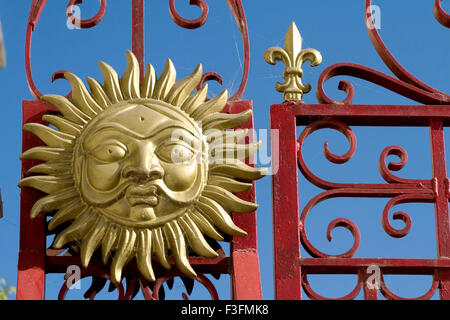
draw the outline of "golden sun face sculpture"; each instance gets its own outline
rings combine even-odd
[[[82,266],[86,267],[95,251],[100,248],[103,263],[107,264],[112,256],[111,279],[115,284],[121,281],[123,267],[135,257],[139,270],[146,279],[155,281],[151,258],[155,256],[163,267],[170,269],[169,257],[172,256],[176,266],[185,274],[192,277],[197,276],[188,259],[189,247],[200,256],[215,258],[218,254],[210,246],[203,235],[219,241],[225,240],[220,232],[233,236],[243,236],[247,233],[235,225],[230,216],[230,212],[251,212],[258,208],[256,204],[244,201],[232,194],[250,189],[251,181],[263,177],[265,170],[248,166],[242,161],[258,149],[259,144],[238,144],[246,134],[246,130],[230,130],[244,123],[251,115],[251,110],[236,114],[221,113],[227,102],[227,90],[211,100],[206,99],[207,85],[193,93],[202,76],[201,64],[190,76],[178,81],[172,62],[168,59],[163,72],[157,80],[153,66],[149,65],[141,84],[137,58],[128,50],[126,70],[120,80],[114,69],[103,62],[99,63],[104,79],[104,85],[91,78],[87,79],[90,92],[79,78],[69,72],[64,75],[72,87],[72,99],[57,95],[46,95],[41,98],[57,108],[62,115],[45,115],[42,119],[58,129],[36,123],[24,124],[24,129],[38,136],[47,145],[32,148],[21,155],[22,160],[40,160],[44,162],[31,168],[29,173],[34,174],[21,180],[18,186],[35,188],[49,194],[35,203],[31,212],[31,218],[47,213],[53,214],[48,226],[51,231],[65,222],[70,224],[56,236],[53,246],[58,249],[74,242],[79,243]]]

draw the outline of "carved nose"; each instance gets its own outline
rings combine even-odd
[[[127,178],[132,177],[138,180],[143,181],[151,180],[162,179],[164,175],[164,171],[159,162],[156,156],[153,152],[149,152],[148,150],[144,150],[135,156],[134,162],[124,168],[122,173],[123,177]]]

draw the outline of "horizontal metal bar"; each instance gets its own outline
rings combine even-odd
[[[376,265],[382,270],[383,274],[421,274],[425,275],[432,274],[439,269],[450,269],[450,259],[400,259],[378,258],[299,258],[299,264],[302,270],[303,271],[309,274],[356,274],[370,266]]]
[[[431,118],[438,118],[444,120],[444,126],[450,126],[450,105],[349,105],[319,104],[312,105],[300,104],[282,105],[272,105],[271,110],[275,113],[277,108],[289,108],[293,116],[297,117],[297,125],[306,125],[316,120],[331,117],[334,119],[344,121],[347,125],[368,126],[429,126]]]
[[[193,257],[188,260],[189,262],[196,271],[200,273],[212,273],[229,274],[231,259],[227,257],[210,258]],[[80,257],[72,256],[46,256],[46,273],[61,273],[65,274],[67,272],[67,268],[72,265],[76,265],[81,266],[81,262]],[[101,261],[92,259],[92,260],[86,270],[88,272],[101,269],[108,273],[109,273],[109,268],[102,263]],[[124,272],[130,271],[133,272],[137,271],[137,266],[133,263],[131,263],[124,268]],[[153,265],[154,270],[156,274],[164,272],[166,270],[160,266],[156,261]],[[172,260],[171,260],[171,265],[175,266]]]

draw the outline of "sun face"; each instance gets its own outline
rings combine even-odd
[[[193,278],[196,274],[188,260],[189,247],[200,256],[216,258],[217,254],[210,246],[204,235],[218,241],[224,240],[223,233],[233,236],[243,236],[247,233],[235,225],[230,216],[230,212],[251,212],[258,208],[256,204],[241,200],[233,194],[251,188],[251,181],[262,177],[265,171],[246,165],[242,160],[256,152],[259,144],[238,144],[246,134],[246,130],[230,130],[244,123],[252,115],[250,110],[237,114],[220,113],[227,103],[227,91],[210,100],[206,99],[207,85],[193,93],[202,76],[201,64],[188,78],[177,81],[173,64],[169,59],[161,76],[157,79],[153,67],[149,64],[144,80],[140,81],[138,63],[134,55],[128,50],[126,71],[120,79],[114,69],[103,62],[99,63],[104,79],[103,86],[92,78],[88,78],[90,93],[81,80],[71,73],[64,74],[72,87],[72,99],[56,95],[46,95],[41,98],[56,107],[62,115],[45,115],[42,119],[58,129],[36,123],[24,124],[24,129],[37,135],[47,146],[35,147],[23,153],[20,159],[44,161],[28,170],[30,175],[20,181],[19,186],[35,188],[49,194],[36,202],[31,211],[32,219],[40,214],[54,213],[47,227],[51,230],[69,221],[69,226],[56,236],[53,247],[61,248],[74,242],[79,243],[82,265],[86,267],[95,251],[99,248],[104,264],[111,263],[111,280],[115,283],[120,282],[123,267],[134,258],[144,278],[155,281],[151,258],[155,255],[162,266],[170,269],[170,255],[180,271]]]

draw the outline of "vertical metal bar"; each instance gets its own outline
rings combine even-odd
[[[257,300],[262,299],[262,292],[259,263],[259,257],[257,249],[257,231],[256,212],[241,214],[243,213],[233,214],[233,220],[236,224],[247,232],[247,237],[233,237],[231,245],[232,269],[231,274],[232,300]],[[237,101],[228,103],[225,112],[238,113],[253,108],[251,101]],[[238,194],[239,197],[250,202],[256,202],[255,187],[255,183],[253,183],[253,188],[245,192]],[[253,131],[253,117],[240,127],[249,129],[246,143],[254,142]],[[254,159],[247,159],[245,163],[252,165]]]
[[[145,27],[144,23],[145,9],[145,0],[132,0],[132,50],[136,57],[139,62],[141,75],[141,79],[145,78],[144,77],[145,61]]]
[[[278,164],[272,162],[273,168],[278,168],[276,173],[272,172],[273,221],[274,261],[275,293],[275,299],[280,300],[286,300],[301,299],[301,272],[299,264],[300,252],[298,181],[297,150],[296,129],[296,120],[289,107],[279,105],[271,107],[271,149],[272,159],[277,158],[273,156],[278,153]],[[279,142],[274,140],[273,130],[278,130]]]
[[[432,119],[430,125],[431,151],[432,157],[433,179],[435,186],[435,194],[436,198],[435,207],[435,214],[437,238],[437,243],[438,259],[450,259],[450,230],[449,217],[448,188],[445,153],[445,143],[443,125],[442,119]],[[441,271],[440,276],[440,298],[443,300],[450,300],[450,271]]]
[[[359,280],[364,282],[363,283],[364,300],[378,300],[378,290],[375,285],[372,289],[369,285],[367,281],[369,280],[368,278],[372,274],[368,272],[367,268],[362,268],[359,272]],[[373,284],[376,285],[377,283]]]
[[[42,197],[42,193],[34,189],[24,187],[21,191],[20,226],[20,236],[18,266],[17,291],[16,300],[43,300],[45,292],[45,263],[46,247],[45,224],[45,216],[39,216],[31,221],[30,214],[31,208],[38,199]],[[42,115],[47,112],[46,104],[39,101],[23,101],[23,124],[31,122],[42,123]],[[31,133],[23,131],[22,152],[39,145],[42,145],[42,141]],[[36,161],[24,161],[22,164],[22,178],[31,166],[36,165]]]

